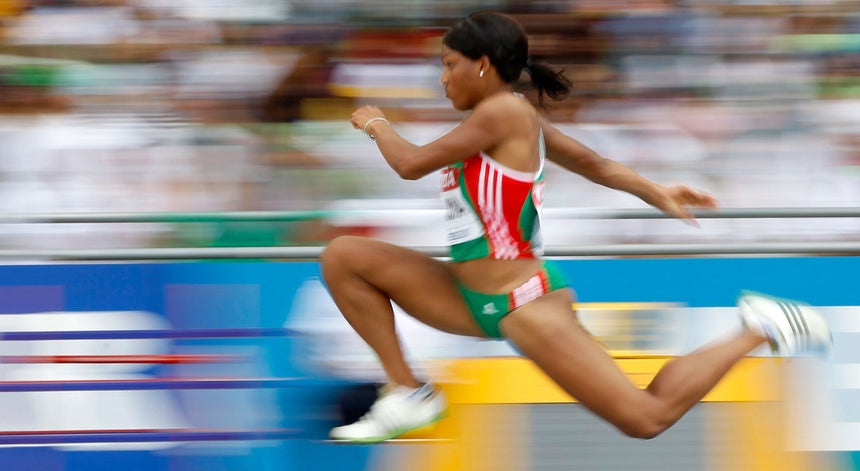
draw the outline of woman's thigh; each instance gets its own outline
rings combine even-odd
[[[501,321],[502,332],[529,358],[569,394],[589,409],[614,423],[624,422],[632,408],[648,406],[649,397],[646,393],[634,385],[620,369],[609,354],[580,324],[571,306],[573,299],[570,291],[565,289],[551,292],[512,312]]]
[[[420,321],[440,330],[454,334],[483,337],[483,333],[475,322],[457,287],[456,280],[447,264],[416,251],[369,238],[346,236],[333,240],[322,255],[321,261],[323,274],[331,291],[341,289],[338,281],[341,277],[357,275],[367,283],[387,296],[406,312]]]

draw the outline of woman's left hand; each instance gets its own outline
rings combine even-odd
[[[691,225],[698,226],[698,222],[693,215],[688,209],[690,207],[713,208],[718,208],[718,201],[712,196],[702,192],[697,191],[685,185],[676,185],[663,188],[664,194],[663,203],[655,206],[668,215],[678,218]]]

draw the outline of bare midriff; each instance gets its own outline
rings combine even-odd
[[[472,290],[487,293],[507,293],[518,287],[534,275],[539,269],[541,263],[539,259],[521,259],[507,260],[483,258],[453,263],[449,264],[453,274],[458,279],[468,288]]]

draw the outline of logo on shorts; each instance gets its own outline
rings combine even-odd
[[[488,303],[483,306],[482,314],[487,315],[491,315],[496,314],[499,312],[494,304],[495,303]]]

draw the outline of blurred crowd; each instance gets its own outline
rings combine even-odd
[[[385,165],[374,145],[348,123],[353,108],[368,103],[384,108],[399,132],[418,143],[431,141],[455,125],[464,115],[452,110],[440,87],[439,41],[446,28],[468,13],[488,8],[517,16],[529,33],[533,57],[564,69],[576,88],[570,97],[545,109],[553,122],[592,148],[661,182],[682,181],[715,194],[725,208],[772,207],[860,206],[860,2],[853,0],[566,0],[497,1],[381,0],[0,0],[0,214],[320,210],[322,215],[298,221],[35,225],[2,224],[1,248],[319,245],[340,233],[363,233],[410,245],[442,245],[436,177],[403,183]],[[860,225],[856,220],[709,220],[698,230],[671,221],[585,220],[552,216],[552,209],[639,208],[643,203],[549,167],[546,236],[548,244],[697,241],[856,240]]]

